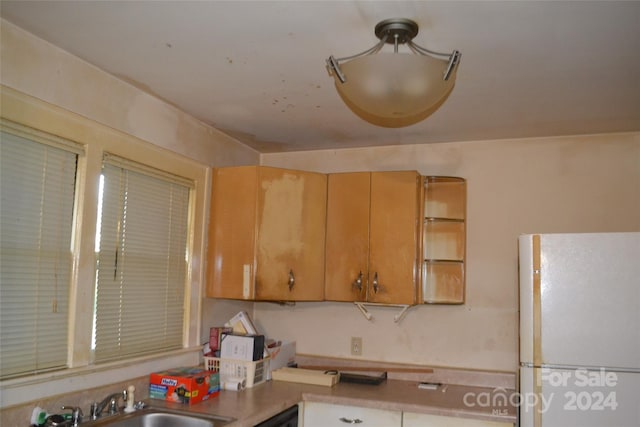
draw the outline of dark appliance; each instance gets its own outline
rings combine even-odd
[[[298,427],[298,405],[295,405],[290,408],[259,424],[254,427]]]

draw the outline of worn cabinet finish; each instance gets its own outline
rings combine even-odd
[[[318,301],[323,299],[324,287],[324,254],[326,211],[326,175],[316,173],[257,166],[247,166],[215,169],[213,179],[209,239],[207,277],[207,295],[211,297],[237,299],[287,301]]]
[[[325,231],[326,221],[326,174],[261,167],[258,185],[256,257],[256,298],[260,300],[323,300]]]
[[[416,304],[419,258],[421,206],[421,177],[414,171],[395,172],[368,172],[332,174],[328,175],[325,299],[337,301],[363,301],[379,303],[406,304]]]

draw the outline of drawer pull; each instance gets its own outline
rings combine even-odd
[[[359,424],[363,422],[362,420],[358,419],[351,419],[343,417],[342,416],[339,420],[344,423],[351,424]]]

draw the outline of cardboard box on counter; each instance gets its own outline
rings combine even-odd
[[[285,367],[272,371],[272,379],[275,381],[280,381],[327,386],[331,387],[338,383],[340,379],[340,373],[326,373],[322,371],[314,370]]]
[[[220,390],[220,377],[218,372],[204,370],[200,365],[196,367],[189,367],[177,368],[150,374],[149,397],[151,398],[188,404],[195,404],[201,402],[219,394]]]

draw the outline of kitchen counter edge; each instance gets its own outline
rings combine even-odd
[[[220,394],[202,403],[187,407],[157,400],[150,400],[151,406],[177,408],[191,412],[213,414],[235,419],[225,427],[251,427],[301,402],[322,402],[331,404],[374,408],[383,410],[398,411],[511,423],[516,423],[517,415],[514,403],[515,391],[511,389],[493,388],[458,385],[441,385],[435,390],[419,390],[417,381],[388,380],[377,386],[359,384],[339,383],[333,387],[320,386],[276,381],[270,381],[240,392],[222,390]]]

